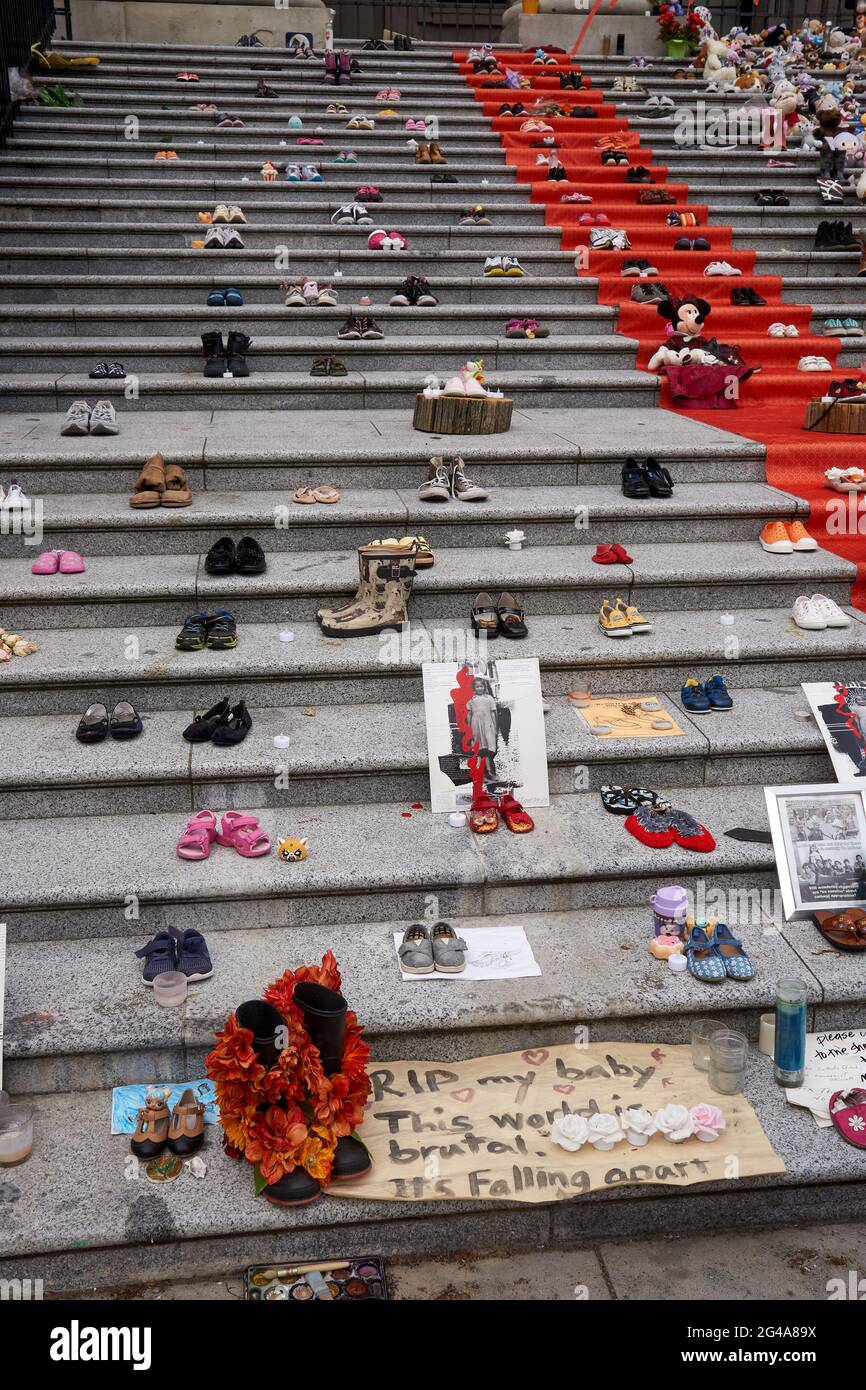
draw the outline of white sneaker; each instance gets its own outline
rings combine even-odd
[[[23,493],[21,488],[15,479],[11,479],[9,487],[9,491],[2,503],[3,508],[7,510],[17,510],[29,506],[29,500]]]
[[[503,259],[501,255],[490,255],[485,258],[483,269],[483,275],[501,275],[504,273],[503,268]]]
[[[808,355],[801,358],[798,363],[798,371],[832,371],[833,367],[826,357],[820,356]]]
[[[797,626],[805,630],[824,630],[828,625],[825,617],[811,598],[807,596],[799,596],[793,604],[792,615]]]
[[[820,593],[816,593],[811,596],[811,602],[814,608],[824,620],[827,627],[832,628],[845,628],[850,626],[851,621],[850,616],[843,611],[832,599]]]
[[[742,276],[742,270],[735,268],[726,261],[712,261],[704,270],[704,275],[711,276]]]

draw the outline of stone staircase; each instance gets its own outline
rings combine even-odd
[[[770,847],[724,837],[735,826],[765,827],[764,783],[833,780],[819,731],[803,714],[800,680],[866,675],[866,615],[854,609],[849,630],[804,633],[788,617],[795,595],[819,589],[847,605],[854,566],[825,551],[779,560],[755,541],[765,520],[808,515],[804,501],[767,486],[760,444],[659,408],[657,380],[634,367],[637,348],[596,293],[507,160],[498,133],[447,52],[361,53],[362,78],[335,90],[321,82],[321,63],[288,63],[272,51],[104,46],[99,70],[63,77],[81,109],[24,108],[0,160],[0,481],[17,475],[29,497],[44,498],[46,547],[76,547],[88,562],[85,576],[36,578],[22,537],[0,535],[0,622],[36,640],[39,653],[0,668],[4,738],[2,914],[9,926],[4,1084],[37,1099],[34,1157],[13,1175],[21,1199],[0,1206],[0,1273],[43,1274],[52,1289],[218,1272],[253,1260],[350,1251],[417,1252],[572,1242],[581,1237],[862,1214],[865,1163],[787,1105],[756,1056],[747,1090],[789,1171],[782,1177],[669,1192],[621,1189],[547,1209],[481,1204],[355,1202],[334,1197],[288,1214],[253,1200],[248,1176],[209,1140],[207,1181],[155,1189],[127,1178],[125,1141],[107,1135],[112,1084],[199,1077],[216,1025],[281,970],[334,949],[377,1058],[468,1056],[551,1041],[588,1022],[594,1037],[687,1041],[690,1019],[710,1011],[752,1036],[782,973],[807,979],[816,1028],[863,1022],[862,959],[827,956],[810,923],[783,924]],[[429,793],[420,663],[445,658],[479,588],[518,590],[531,633],[515,655],[539,657],[546,699],[551,801],[530,837],[477,840],[412,805]],[[768,177],[762,155],[685,151],[653,125],[652,146],[740,246],[757,250],[756,275],[783,275],[785,296],[823,312],[863,312],[855,257],[810,251],[815,219],[812,160]],[[464,925],[523,922],[543,972],[538,979],[428,987],[400,983],[390,933],[429,908]],[[411,630],[384,661],[378,641],[328,642],[315,624],[316,607],[354,591],[358,543],[418,530],[431,539],[437,562],[414,586]],[[757,963],[755,980],[710,990],[648,959],[649,894],[669,882],[685,882],[700,903],[719,893]],[[488,379],[516,397],[512,430],[489,438],[432,439],[411,429],[411,401],[426,371],[449,372],[468,351],[484,356]],[[270,834],[307,834],[312,852],[301,873],[219,852],[201,866],[178,861],[173,848],[190,810],[255,809]],[[644,848],[602,809],[596,789],[608,779],[657,786],[713,830],[719,846],[710,857]],[[206,931],[216,970],[179,1011],[160,1011],[141,987],[132,951],[167,924]],[[595,693],[659,693],[685,737],[634,746],[590,737],[565,694],[588,683]],[[126,501],[141,464],[155,449],[187,469],[196,500],[181,512],[133,512]],[[182,742],[190,716],[224,694],[248,699],[256,727],[235,750]],[[434,507],[416,498],[429,456],[446,448],[492,491],[487,503]],[[72,734],[87,703],[132,698],[146,722],[141,740],[82,748]],[[329,215],[367,181],[383,192],[382,225],[405,232],[408,254],[367,251],[368,228],[333,227]],[[239,644],[233,652],[176,653],[173,639],[187,612],[229,605],[238,616]],[[259,164],[304,157],[285,122],[293,112],[322,131],[322,184],[264,183]],[[253,579],[207,577],[202,558],[219,535],[256,535],[268,554],[268,573]],[[204,380],[199,335],[239,327],[254,337],[247,380]],[[244,251],[194,251],[198,212],[227,199],[245,208]],[[656,455],[676,477],[672,500],[636,502],[620,494],[620,465],[629,454]],[[609,642],[594,618],[602,597],[629,589],[656,625],[649,638]],[[436,185],[406,147],[405,116],[434,113],[455,185]],[[118,437],[61,438],[62,413],[76,397],[116,399]],[[682,679],[722,671],[736,702],[727,716],[690,717],[677,698]],[[587,59],[583,66],[606,103],[592,134],[613,129],[644,100],[611,91],[627,60]],[[337,309],[285,310],[279,282],[304,273],[334,280]],[[330,100],[375,117],[379,87],[401,87],[400,117],[356,133],[322,112]],[[386,334],[380,342],[338,342],[335,332],[364,292]],[[439,307],[390,309],[389,296],[408,272],[428,275]],[[292,507],[293,488],[323,480],[344,491],[338,507]],[[138,396],[86,375],[99,358],[120,359],[138,380]],[[638,77],[648,90],[697,99],[703,84],[675,82],[662,62]],[[589,560],[596,542],[623,540],[636,562],[614,574]],[[543,318],[551,336],[526,343],[501,336],[512,314]],[[483,279],[485,254],[518,254],[525,279]],[[783,177],[791,208],[756,209],[753,191]],[[188,106],[213,99],[247,123],[224,129]],[[310,378],[313,355],[343,356],[347,378]],[[244,309],[206,309],[209,289],[240,287]],[[480,200],[493,225],[459,228],[459,212]],[[523,553],[507,553],[501,539],[512,524],[528,533]],[[276,102],[252,97],[257,73],[278,90]],[[358,164],[335,163],[338,149],[357,149]],[[202,81],[184,86],[173,75],[191,67]],[[163,139],[181,158],[154,161]],[[273,749],[275,733],[291,735],[288,754]]]

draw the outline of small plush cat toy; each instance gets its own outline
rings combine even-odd
[[[307,843],[306,838],[284,838],[279,841],[277,853],[279,859],[288,863],[306,860],[308,856]]]

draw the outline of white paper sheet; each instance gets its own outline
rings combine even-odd
[[[453,975],[435,973],[418,976],[401,972],[403,979],[412,981],[510,979],[540,976],[542,972],[535,959],[524,929],[520,926],[464,928],[453,922],[454,930],[467,942],[466,969],[461,974]],[[403,941],[403,932],[394,932],[395,953]]]
[[[830,1097],[837,1091],[860,1085],[866,1086],[866,1029],[857,1029],[807,1034],[804,1085],[800,1087],[786,1089],[786,1096],[790,1103],[810,1109],[816,1122],[821,1129],[833,1126],[828,1111]]]

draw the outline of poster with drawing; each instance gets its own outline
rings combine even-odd
[[[845,782],[858,777],[866,777],[866,681],[849,681],[843,677],[833,682],[802,683],[802,687],[825,743],[838,781]]]
[[[866,899],[866,807],[861,786],[815,785],[764,788],[786,918],[810,916],[816,910],[861,906]]]
[[[510,788],[525,807],[541,807],[549,805],[546,744],[538,659],[521,660],[478,659],[464,662],[423,663],[423,678],[432,811],[438,813],[469,809],[474,796],[473,779],[479,781],[493,797]]]

